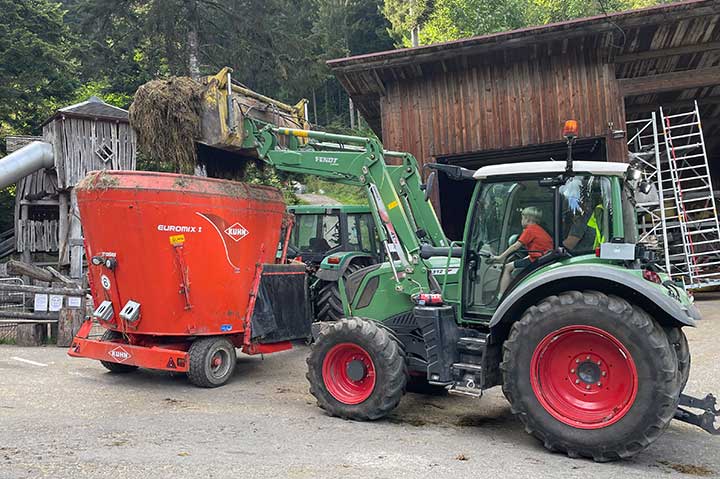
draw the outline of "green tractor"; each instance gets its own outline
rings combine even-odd
[[[337,278],[344,316],[336,321],[320,323],[307,361],[310,389],[320,407],[335,416],[357,420],[382,419],[398,405],[412,377],[455,393],[479,398],[484,390],[500,385],[515,415],[548,449],[605,461],[631,457],[655,441],[675,418],[717,434],[715,397],[700,399],[683,394],[690,368],[690,352],[682,328],[695,326],[700,317],[691,297],[655,265],[652,253],[636,242],[634,191],[645,188],[640,171],[624,163],[572,162],[572,146],[576,133],[568,129],[568,162],[551,161],[490,166],[473,171],[450,165],[430,165],[455,180],[475,182],[462,242],[447,242],[429,202],[437,170],[422,184],[416,161],[410,154],[385,150],[375,139],[283,128],[248,120],[244,126],[247,147],[257,148],[258,157],[282,170],[319,176],[364,189],[386,260]],[[284,137],[287,146],[279,146],[278,137]]]
[[[294,221],[288,244],[287,258],[305,262],[310,279],[310,291],[313,301],[315,318],[319,321],[336,321],[343,316],[342,301],[338,286],[338,280],[342,277],[345,281],[355,272],[365,267],[382,262],[384,258],[375,229],[375,224],[368,206],[354,205],[299,205],[288,207],[288,211],[294,215]]]

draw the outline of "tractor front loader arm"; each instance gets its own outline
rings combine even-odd
[[[421,239],[430,234],[433,242],[443,243],[444,235],[430,203],[419,206],[418,200],[422,194],[416,161],[411,155],[392,152],[388,155],[376,139],[297,129],[283,128],[246,119],[245,125],[247,146],[257,149],[259,158],[280,170],[296,173],[314,175],[331,181],[358,186],[365,190],[380,239],[385,248],[389,263],[393,269],[396,290],[411,295],[430,291],[428,268],[420,256]],[[351,146],[346,148],[320,149],[307,141],[311,140]],[[388,165],[385,160],[387,156],[403,157],[403,165]],[[279,147],[278,136],[288,136],[287,147]]]

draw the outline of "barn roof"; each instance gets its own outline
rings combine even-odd
[[[720,120],[720,0],[688,0],[649,8],[592,17],[412,48],[407,48],[332,60],[328,64],[373,129],[380,134],[380,97],[384,96],[386,85],[391,82],[413,81],[440,72],[467,67],[481,62],[507,58],[508,52],[520,54],[540,44],[552,45],[551,52],[563,53],[570,47],[606,51],[603,61],[615,64],[617,77],[625,94],[628,116],[644,117],[659,106],[684,108],[690,99],[699,99],[704,119]],[[720,133],[720,123],[715,131]]]
[[[85,118],[95,120],[102,120],[119,122],[124,123],[129,123],[128,111],[114,106],[107,103],[95,96],[91,96],[88,100],[58,109],[55,114],[44,123],[45,124],[59,116],[79,118]]]

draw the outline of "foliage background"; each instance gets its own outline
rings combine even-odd
[[[95,96],[127,109],[138,86],[154,78],[173,75],[212,74],[227,65],[235,69],[234,77],[259,92],[293,104],[302,97],[310,99],[310,121],[330,130],[347,129],[350,123],[349,98],[325,65],[327,59],[410,46],[411,30],[417,31],[420,44],[425,44],[655,4],[659,0],[60,0],[0,0],[0,139],[9,134],[37,134],[41,123],[57,108]],[[0,205],[12,202],[12,191],[0,192]],[[4,143],[0,140],[0,155],[4,152]],[[336,194],[347,195],[341,188]]]

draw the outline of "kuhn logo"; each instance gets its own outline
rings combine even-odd
[[[127,351],[121,347],[117,347],[108,353],[112,358],[121,363],[131,358],[131,354]]]
[[[225,229],[224,232],[232,239],[237,242],[249,234],[249,231],[238,222],[237,222]]]

